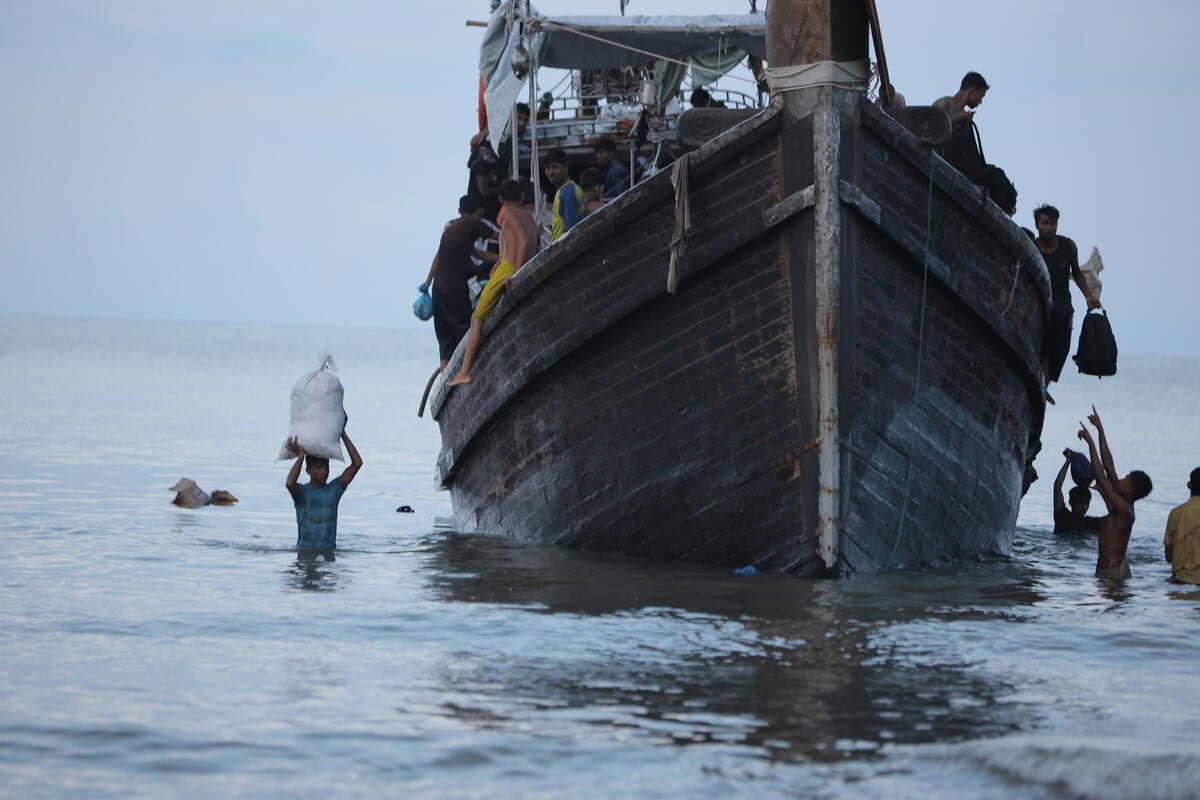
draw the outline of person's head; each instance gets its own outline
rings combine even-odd
[[[589,167],[582,172],[580,179],[580,186],[589,201],[601,200],[605,187],[605,175],[599,168],[593,167]]]
[[[497,190],[497,196],[503,204],[512,204],[521,205],[523,198],[523,187],[519,180],[512,178],[507,178],[501,182]]]
[[[1034,210],[1033,215],[1036,227],[1040,236],[1046,239],[1051,239],[1056,235],[1060,213],[1058,209],[1053,206],[1045,203]]]
[[[1068,494],[1069,503],[1072,513],[1078,516],[1082,516],[1086,514],[1089,508],[1092,497],[1089,489],[1081,486],[1076,486],[1071,488]]]
[[[972,109],[980,105],[990,87],[980,73],[971,71],[967,73],[963,78],[960,85],[960,92],[966,92],[966,105]]]
[[[690,97],[690,104],[695,108],[705,108],[710,106],[712,102],[711,94],[702,88],[695,88]]]
[[[546,154],[543,164],[544,174],[551,184],[557,188],[565,184],[569,180],[568,160],[564,151],[560,149],[552,149]]]
[[[1188,486],[1193,496],[1200,496],[1200,466],[1191,472],[1189,478]]]
[[[477,216],[481,215],[483,208],[483,200],[479,195],[469,194],[460,197],[458,209],[461,216],[468,216],[472,215]]]
[[[617,150],[617,146],[613,139],[606,137],[602,137],[593,144],[594,154],[597,162],[602,169],[607,168],[610,163],[616,158]]]
[[[1118,490],[1129,497],[1131,502],[1135,502],[1147,496],[1151,493],[1153,486],[1151,479],[1144,471],[1134,470],[1120,480]]]
[[[527,104],[523,103],[517,103],[515,107],[516,111],[518,135],[524,132],[528,123],[530,116],[530,108]]]
[[[325,458],[306,455],[305,458],[306,471],[313,485],[319,488],[325,485],[328,479],[329,473],[329,460]]]

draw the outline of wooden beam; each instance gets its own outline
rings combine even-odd
[[[768,63],[774,67],[807,64],[822,61],[856,61],[868,58],[868,10],[863,0],[770,0],[766,10]]]

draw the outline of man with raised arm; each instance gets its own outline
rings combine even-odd
[[[1088,446],[1097,486],[1108,508],[1108,513],[1102,520],[1099,532],[1099,547],[1096,576],[1102,578],[1123,579],[1131,576],[1126,552],[1135,519],[1134,504],[1152,491],[1152,481],[1146,473],[1136,470],[1129,473],[1123,478],[1118,478],[1101,420],[1093,405],[1089,421],[1096,429],[1099,440],[1099,451],[1091,434],[1082,422],[1078,435]]]
[[[361,457],[345,431],[348,415],[346,415],[341,438],[352,461],[336,480],[328,484],[329,462],[327,458],[308,456],[295,437],[288,439],[287,448],[297,457],[285,480],[285,486],[292,497],[296,512],[298,532],[296,548],[302,557],[324,556],[326,561],[332,560],[336,544],[338,508],[342,495],[363,464]],[[297,483],[302,462],[304,463],[311,482],[304,484]]]
[[[1065,460],[1053,484],[1053,517],[1055,534],[1082,533],[1097,533],[1104,518],[1086,516],[1092,498],[1090,490],[1084,486],[1073,486],[1068,493],[1070,504],[1068,508],[1063,496],[1062,489],[1066,475],[1072,465],[1072,455],[1070,449],[1063,449]]]

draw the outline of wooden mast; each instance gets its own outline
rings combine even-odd
[[[766,9],[766,41],[769,65],[774,67],[805,64],[821,61],[856,61],[868,58],[869,15],[867,5],[863,0],[770,0]]]

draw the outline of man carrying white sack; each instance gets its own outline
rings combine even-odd
[[[329,459],[306,454],[294,435],[287,440],[287,449],[297,457],[288,474],[285,485],[292,497],[296,511],[298,531],[296,548],[302,557],[315,557],[321,554],[327,561],[332,560],[336,542],[338,508],[342,495],[363,464],[361,457],[345,431],[348,415],[344,415],[344,420],[341,441],[350,457],[350,463],[337,480],[329,483]],[[298,484],[301,463],[305,463],[310,482],[306,484]]]

